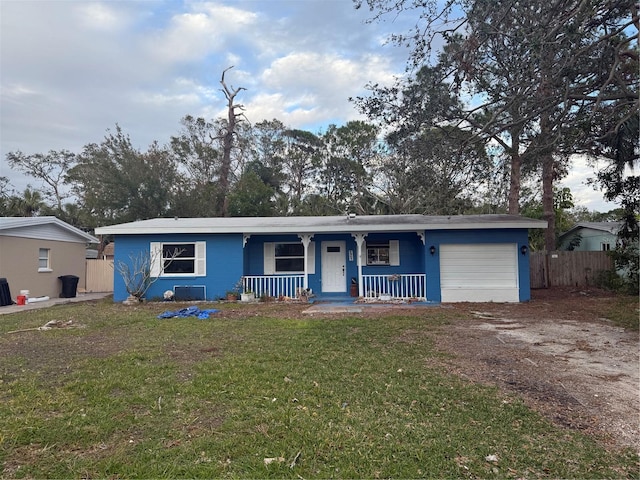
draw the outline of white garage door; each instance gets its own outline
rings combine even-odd
[[[499,302],[519,302],[517,254],[517,244],[444,244],[440,248],[441,302],[486,302],[490,301]]]

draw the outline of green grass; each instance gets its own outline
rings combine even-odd
[[[327,319],[277,315],[278,307],[264,307],[259,315],[222,315],[205,320],[189,319],[157,320],[161,304],[132,308],[106,303],[78,304],[0,317],[0,332],[38,326],[51,319],[72,320],[85,328],[0,334],[0,456],[4,477],[27,478],[113,477],[118,478],[238,477],[245,478],[368,478],[389,477],[574,478],[637,477],[637,457],[630,452],[607,452],[593,440],[577,432],[558,429],[515,398],[502,395],[497,390],[467,383],[438,369],[438,354],[432,349],[431,334],[455,313],[425,309],[423,316]],[[283,458],[265,466],[264,458]],[[486,461],[487,455],[497,455],[498,462]]]
[[[606,318],[610,319],[615,324],[626,329],[637,331],[640,329],[640,318],[639,301],[637,296],[625,295],[617,295],[615,301],[605,313]]]

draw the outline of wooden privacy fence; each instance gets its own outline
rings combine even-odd
[[[595,284],[599,272],[614,270],[613,260],[607,252],[601,251],[555,251],[549,252],[543,251],[541,252],[531,252],[530,257],[530,270],[531,288],[545,288],[553,286],[587,286]]]
[[[114,274],[114,264],[113,260],[89,259],[91,260],[86,260],[86,292],[113,292]]]

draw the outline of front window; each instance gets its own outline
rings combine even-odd
[[[389,242],[378,242],[374,243],[367,243],[366,247],[367,255],[367,265],[390,265],[390,249]]]
[[[611,249],[611,244],[609,243],[601,243],[601,247],[602,251],[610,251]]]
[[[195,274],[196,251],[194,243],[175,244],[162,244],[162,257],[163,273],[168,274]]]
[[[39,256],[38,260],[39,264],[38,271],[50,271],[50,249],[44,248],[40,248],[39,251]]]
[[[304,272],[304,246],[300,243],[275,243],[275,270],[277,273],[281,273]]]

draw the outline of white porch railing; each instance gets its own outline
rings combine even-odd
[[[387,296],[393,299],[409,299],[411,298],[426,299],[426,274],[394,274],[390,275],[362,275],[363,289],[364,298],[378,298],[382,296]]]
[[[243,292],[253,292],[257,298],[264,296],[274,297],[277,298],[281,296],[292,298],[298,298],[298,292],[303,288],[304,282],[304,275],[275,275],[271,276],[243,276],[242,280]]]
[[[364,298],[376,298],[387,296],[393,299],[426,299],[426,274],[395,274],[391,275],[362,275]],[[304,284],[304,275],[268,275],[264,276],[243,276],[242,283],[243,292],[253,292],[257,298],[268,296],[277,298],[283,296],[296,299]]]

